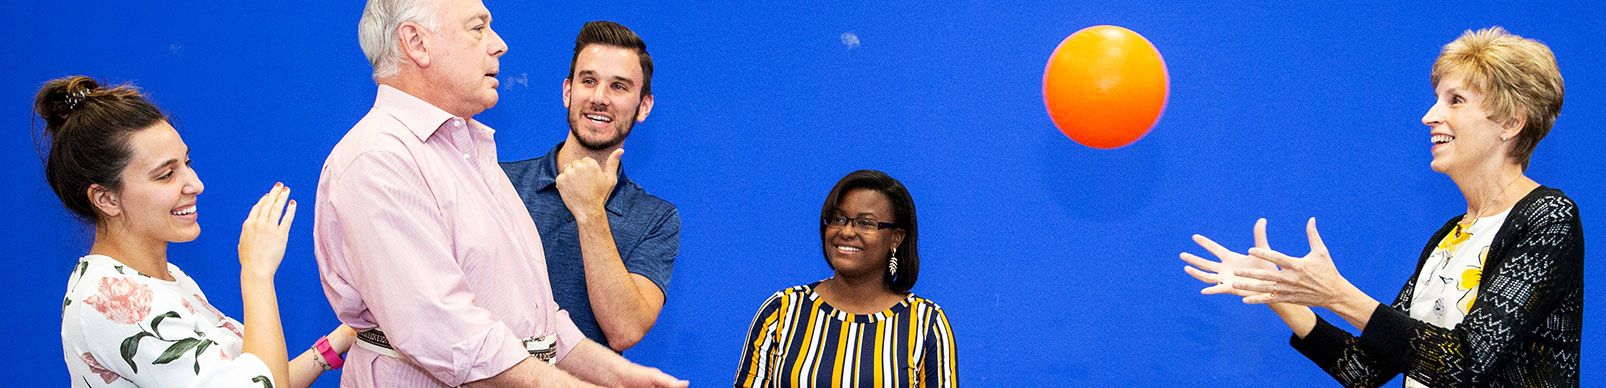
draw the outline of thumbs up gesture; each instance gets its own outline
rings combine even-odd
[[[605,220],[606,214],[605,204],[617,182],[618,172],[623,152],[622,148],[611,153],[605,162],[600,163],[592,158],[588,157],[559,166],[559,173],[556,179],[556,185],[565,205],[574,216],[577,222],[587,221],[601,217]]]

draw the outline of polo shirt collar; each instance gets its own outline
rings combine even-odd
[[[550,188],[555,189],[555,182],[557,174],[557,157],[565,142],[559,142],[544,155],[540,159],[536,181],[536,185],[541,191]],[[622,167],[620,165],[616,183],[605,206],[608,211],[615,215],[624,215],[629,200],[622,198],[623,188],[630,183]]]

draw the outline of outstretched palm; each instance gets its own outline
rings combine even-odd
[[[1184,268],[1185,272],[1199,280],[1213,285],[1200,290],[1202,294],[1232,294],[1244,297],[1259,295],[1261,293],[1235,288],[1233,284],[1254,284],[1265,283],[1264,281],[1239,277],[1234,274],[1238,269],[1247,269],[1278,270],[1277,266],[1265,260],[1230,250],[1208,238],[1197,234],[1192,237],[1195,242],[1217,257],[1220,261],[1213,261],[1185,252],[1180,254],[1180,258],[1191,265]],[[1255,246],[1262,249],[1269,249],[1266,233],[1266,221],[1263,217],[1257,221],[1254,227]]]

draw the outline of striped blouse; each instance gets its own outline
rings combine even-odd
[[[957,387],[956,353],[949,323],[941,308],[931,301],[911,294],[890,309],[873,314],[851,314],[837,310],[825,302],[814,290],[819,282],[780,290],[767,300],[757,314],[744,344],[744,353],[734,384],[739,387]]]

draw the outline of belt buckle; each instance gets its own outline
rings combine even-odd
[[[555,336],[533,336],[521,339],[522,342],[528,353],[532,356],[551,365],[555,365],[556,361],[556,343]]]

